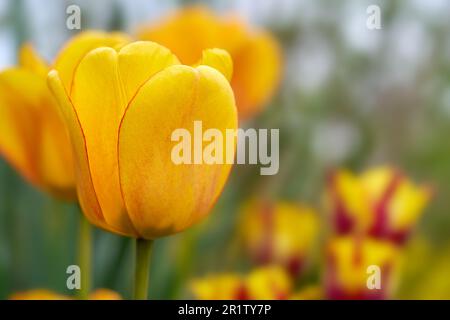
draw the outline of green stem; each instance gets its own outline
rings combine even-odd
[[[147,300],[148,292],[149,273],[150,265],[150,257],[153,245],[153,240],[136,239],[136,260],[135,267],[134,290],[134,300]]]
[[[81,272],[81,287],[78,294],[79,299],[87,299],[90,291],[91,281],[91,258],[92,252],[91,243],[92,227],[82,213],[80,217],[79,235],[78,252],[78,264],[80,268]]]

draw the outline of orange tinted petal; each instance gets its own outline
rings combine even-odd
[[[241,20],[238,16],[233,14],[222,17],[215,14],[206,8],[198,6],[183,8],[165,19],[150,26],[141,28],[137,38],[155,41],[164,45],[177,55],[181,62],[188,65],[193,65],[201,59],[203,50],[218,48],[226,50],[231,56],[234,63],[234,69],[232,85],[235,95],[240,119],[247,119],[261,111],[274,93],[278,85],[280,78],[282,60],[280,47],[272,36],[262,31],[254,32],[246,22]]]
[[[105,220],[114,229],[120,230],[127,234],[135,234],[134,228],[125,210],[121,196],[119,182],[117,158],[117,141],[119,124],[129,100],[134,96],[141,85],[154,74],[168,66],[178,63],[177,58],[167,49],[155,43],[149,42],[135,42],[121,48],[119,52],[111,48],[97,48],[86,55],[80,63],[75,74],[72,89],[71,97],[85,135],[86,143],[93,183]]]
[[[203,51],[202,58],[196,65],[205,65],[210,66],[221,72],[227,79],[229,81],[231,80],[233,71],[233,62],[230,55],[225,50],[214,48],[216,49],[208,49]]]
[[[79,121],[78,116],[73,106],[66,93],[62,83],[58,75],[57,71],[53,70],[48,74],[48,83],[50,88],[58,102],[63,115],[65,119],[70,136],[72,145],[75,165],[75,172],[77,183],[77,188],[80,205],[84,213],[90,222],[97,226],[110,230],[106,223],[101,210],[92,181],[89,165],[89,159],[86,149],[86,145],[84,133]]]
[[[48,72],[49,67],[47,63],[37,54],[31,44],[26,44],[21,47],[19,54],[19,62],[20,66],[32,72],[45,78]]]
[[[22,69],[9,69],[0,74],[0,130],[2,134],[0,138],[0,148],[9,162],[31,182],[40,187],[56,195],[75,199],[74,188],[74,180],[69,141],[64,125],[60,116],[56,102],[48,89],[45,79],[35,73]]]
[[[56,102],[52,95],[50,104],[46,105],[47,111],[41,113],[42,119],[41,127],[39,168],[44,182],[56,194],[67,199],[74,200],[76,199],[74,170],[73,166],[72,153],[69,137],[67,131]],[[47,94],[50,95],[50,91],[46,88]],[[41,80],[45,83],[45,79]]]
[[[125,203],[131,219],[141,235],[150,239],[182,231],[206,215],[221,192],[232,165],[223,165],[219,164],[175,165],[171,158],[171,150],[176,143],[171,141],[172,132],[177,129],[184,128],[190,131],[192,136],[194,120],[203,121],[203,129],[216,128],[223,132],[228,128],[233,129],[237,127],[236,111],[232,91],[226,79],[217,71],[209,67],[203,66],[195,68],[184,66],[172,66],[153,76],[140,90],[128,108],[122,122],[119,134],[119,163],[121,184]]]
[[[65,87],[70,93],[74,74],[78,65],[85,55],[92,50],[99,47],[112,47],[114,48],[119,47],[130,41],[130,38],[124,34],[120,33],[109,33],[93,31],[86,31],[72,38],[59,53],[55,61],[53,68],[58,71]]]
[[[215,16],[207,9],[199,6],[195,6],[178,11],[169,16],[163,21],[161,21],[152,26],[142,28],[138,33],[138,38],[157,42],[170,49],[184,64],[191,65],[195,64],[201,58],[203,49],[219,47],[226,49],[218,43],[221,33],[221,27]]]
[[[250,37],[246,43],[233,56],[234,68],[235,72],[231,83],[236,96],[236,101],[239,111],[239,115],[240,119],[246,119],[259,112],[273,95],[280,79],[281,67],[281,54],[280,49],[276,41],[268,34],[261,32]]]
[[[119,52],[119,61],[120,77],[125,91],[127,103],[135,95],[138,88],[146,82],[152,75],[169,66],[179,64],[178,58],[174,55],[166,48],[153,42],[145,41],[141,41],[139,42],[134,42],[123,47]]]
[[[80,63],[74,76],[71,99],[79,119],[84,135],[93,185],[106,222],[114,228],[122,230],[126,233],[134,233],[133,228],[124,209],[120,191],[117,167],[117,139],[118,127],[126,105],[126,98],[119,78],[118,55],[113,48],[99,48],[90,52]]]

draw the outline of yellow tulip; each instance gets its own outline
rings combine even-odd
[[[277,202],[273,203],[265,201],[252,200],[244,206],[241,214],[242,218],[240,225],[240,232],[244,246],[252,258],[259,264],[276,264],[284,266],[292,276],[297,276],[303,268],[314,248],[314,244],[318,234],[318,219],[317,215],[311,208],[293,203],[285,202]]]
[[[191,289],[196,299],[205,300],[242,300],[246,298],[246,290],[245,285],[241,276],[234,274],[221,274],[217,275],[209,275],[203,278],[194,280],[191,284]]]
[[[334,299],[384,299],[390,297],[396,285],[397,271],[400,258],[400,254],[399,250],[395,245],[388,241],[378,240],[370,238],[360,238],[349,236],[331,238],[327,243],[326,252],[325,289],[327,298]],[[379,288],[376,286],[369,288],[368,284],[374,284],[377,279],[369,277],[379,275]],[[371,266],[375,266],[379,268],[379,274],[375,273]]]
[[[47,289],[34,289],[28,291],[20,292],[12,294],[9,298],[11,300],[71,300],[72,297],[59,294]],[[117,293],[111,290],[107,289],[98,289],[91,293],[90,292],[88,299],[91,300],[122,300],[122,297]]]
[[[256,269],[247,276],[246,281],[247,292],[249,299],[256,300],[281,300],[288,299],[292,292],[292,288],[293,284],[291,279],[284,269],[278,266],[269,266]]]
[[[48,88],[46,80],[47,74],[51,67],[41,58],[37,55],[30,45],[24,45],[20,52],[19,66],[2,71],[0,77],[0,154],[26,179],[34,185],[58,197],[72,200],[76,199],[75,185],[71,152],[69,139],[55,99]],[[98,46],[116,45],[127,40],[124,36],[117,34],[108,34],[93,32],[86,32],[76,37],[72,40],[62,49],[53,65],[61,74],[67,87],[70,87],[70,79],[80,59],[89,51]]]
[[[205,300],[281,300],[289,298],[292,292],[292,280],[282,267],[275,266],[268,266],[257,268],[246,275],[230,274],[226,274],[210,275],[203,278],[194,280],[191,285],[191,289],[196,299]]]
[[[280,80],[281,66],[281,51],[277,42],[268,32],[253,28],[236,16],[221,17],[217,16],[204,7],[195,6],[185,8],[152,25],[142,27],[138,32],[138,39],[155,41],[165,46],[175,53],[183,63],[192,65],[201,60],[205,49],[214,48],[221,48],[229,52],[233,60],[234,68],[231,84],[235,94],[240,119],[244,120],[252,117],[261,112],[274,93]]]
[[[32,290],[26,291],[12,294],[9,298],[11,300],[68,300],[71,298],[70,297],[62,295],[46,289],[36,289]]]
[[[107,289],[97,289],[89,294],[88,300],[122,300],[122,299],[121,295],[114,291]]]
[[[69,142],[63,123],[60,118],[56,103],[47,86],[45,74],[48,67],[34,52],[29,45],[22,47],[20,66],[8,69],[0,73],[0,154],[28,181],[38,187],[59,197],[71,199],[75,199],[74,181]]]
[[[231,168],[231,164],[212,164],[175,165],[171,158],[171,151],[175,144],[171,139],[171,134],[177,129],[182,128],[193,132],[193,121],[202,121],[203,128],[215,128],[225,135],[226,129],[237,129],[237,113],[232,90],[225,76],[231,73],[230,57],[224,50],[208,50],[206,62],[195,67],[180,64],[178,58],[164,47],[152,42],[140,41],[115,49],[103,47],[91,51],[81,60],[72,79],[71,91],[66,89],[57,71],[50,71],[48,79],[49,85],[59,103],[69,131],[74,151],[77,187],[81,207],[89,221],[97,226],[118,234],[149,240],[179,232],[189,227],[207,215],[223,188]],[[225,75],[213,68],[216,61],[226,61],[220,68]]]
[[[327,200],[332,214],[335,231],[339,234],[347,234],[351,232],[366,233],[373,237],[389,239],[399,244],[403,243],[416,223],[430,199],[432,192],[428,186],[417,186],[399,171],[388,167],[381,167],[372,169],[358,176],[346,170],[337,171],[330,179],[327,189]]]

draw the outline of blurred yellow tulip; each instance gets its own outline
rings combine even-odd
[[[323,288],[319,285],[312,285],[314,286],[309,286],[302,289],[292,294],[289,298],[291,300],[319,300],[323,299],[324,295],[323,294]]]
[[[0,73],[0,154],[28,181],[34,185],[58,197],[75,200],[76,196],[69,142],[63,123],[60,118],[56,103],[47,86],[45,74],[48,67],[34,52],[31,46],[27,45],[21,48],[20,66],[8,69]]]
[[[122,299],[121,295],[114,291],[107,289],[105,289],[101,288],[94,291],[89,294],[88,300],[122,300]]]
[[[281,300],[288,299],[292,292],[293,284],[292,279],[282,267],[276,266],[269,266],[263,267],[254,270],[246,277],[246,284],[248,299],[255,300]]]
[[[318,216],[311,208],[294,203],[284,202],[272,202],[261,200],[252,200],[243,206],[242,215],[242,220],[240,224],[240,234],[245,248],[253,259],[260,264],[276,264],[284,266],[292,276],[296,276],[301,272],[314,248],[315,241],[318,235]]]
[[[399,244],[403,243],[416,223],[430,199],[432,192],[428,186],[417,186],[399,171],[388,167],[380,167],[369,170],[358,176],[346,170],[337,171],[331,176],[327,188],[327,203],[331,212],[333,220],[332,224],[337,234],[347,234],[352,232],[368,234],[373,237],[387,239]]]
[[[191,284],[191,289],[196,299],[205,300],[241,300],[246,298],[245,285],[242,277],[236,274],[220,274],[218,275],[210,275],[203,278],[194,280]]]
[[[236,274],[225,274],[211,275],[204,278],[194,280],[191,285],[192,291],[196,299],[205,300],[281,300],[289,298],[292,288],[292,280],[283,268],[275,266],[268,266],[256,269],[244,276]]]
[[[183,128],[192,133],[194,121],[202,121],[203,129],[214,128],[224,134],[226,129],[237,129],[237,113],[232,90],[225,76],[231,72],[231,64],[222,64],[222,73],[213,68],[217,60],[232,61],[224,50],[208,51],[205,63],[196,67],[181,65],[177,57],[164,47],[152,42],[140,41],[128,44],[118,49],[103,47],[91,51],[81,60],[71,81],[71,89],[66,91],[63,80],[55,69],[49,73],[48,82],[59,104],[69,129],[76,166],[76,180],[80,204],[88,220],[97,226],[118,234],[150,240],[182,231],[206,216],[220,194],[228,177],[231,168],[230,164],[175,165],[171,158],[171,152],[174,145],[171,136],[176,129]]]
[[[214,48],[224,49],[230,53],[234,64],[234,70],[231,82],[235,95],[240,119],[248,119],[262,111],[274,93],[280,80],[282,60],[280,47],[274,38],[267,32],[252,28],[236,16],[219,17],[207,9],[199,6],[185,8],[152,25],[142,27],[138,32],[138,39],[155,41],[165,46],[174,52],[183,63],[192,65],[204,58],[204,50]]]
[[[35,289],[33,290],[25,291],[12,294],[9,298],[11,300],[67,300],[71,299],[70,297],[62,295],[46,289]]]
[[[396,285],[398,275],[397,271],[400,258],[400,253],[398,248],[392,242],[368,238],[361,238],[349,236],[331,238],[327,243],[326,252],[326,259],[325,274],[324,278],[326,297],[330,299],[382,299],[389,298]],[[372,280],[379,281],[379,287],[368,287]],[[379,276],[379,280],[375,278]]]
[[[73,299],[72,297],[59,294],[47,289],[35,289],[27,291],[12,294],[9,298],[11,300],[69,300]],[[91,300],[122,300],[122,297],[117,293],[111,290],[107,289],[98,289],[91,293],[90,292],[88,299]]]
[[[58,197],[70,200],[76,200],[75,185],[71,152],[69,139],[55,99],[48,88],[46,80],[50,68],[44,60],[37,55],[31,46],[27,44],[21,48],[19,60],[19,66],[2,71],[0,77],[0,154],[25,178],[34,185]],[[66,87],[70,87],[70,80],[80,59],[89,51],[98,46],[113,46],[128,40],[120,34],[110,34],[95,32],[87,32],[73,38],[59,53],[53,67],[60,71]]]

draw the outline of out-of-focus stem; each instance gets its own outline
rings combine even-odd
[[[80,214],[79,238],[78,247],[78,264],[80,268],[81,272],[81,287],[78,295],[80,299],[87,299],[91,288],[91,268],[92,246],[92,227],[83,214]]]

